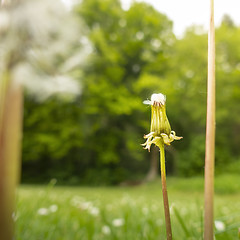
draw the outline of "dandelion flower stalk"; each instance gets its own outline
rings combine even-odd
[[[160,149],[160,155],[161,175],[162,189],[164,206],[165,220],[166,227],[167,239],[172,239],[172,234],[170,216],[169,205],[167,189],[166,178],[165,158],[165,153],[164,146],[163,140],[159,147]]]
[[[152,144],[155,144],[160,150],[160,166],[161,174],[162,188],[164,207],[165,217],[167,240],[172,240],[172,234],[170,216],[168,197],[167,190],[166,178],[165,155],[164,146],[165,144],[170,145],[171,142],[175,140],[179,140],[183,137],[177,137],[174,131],[172,131],[166,114],[166,106],[165,108],[166,99],[165,95],[160,93],[158,94],[153,94],[151,97],[151,101],[147,100],[143,103],[151,105],[151,111],[152,115],[151,118],[151,122],[150,133],[143,137],[148,140],[143,144],[144,148],[150,150]]]

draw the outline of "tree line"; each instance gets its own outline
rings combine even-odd
[[[137,180],[145,178],[152,179],[158,172],[156,150],[149,153],[143,150],[140,144],[144,142],[143,135],[149,132],[150,122],[150,108],[143,104],[143,100],[150,98],[151,94],[161,92],[167,96],[167,113],[172,129],[184,139],[177,144],[173,144],[166,149],[168,174],[179,176],[203,175],[205,144],[206,101],[207,59],[207,34],[197,26],[189,27],[181,39],[176,38],[172,30],[173,23],[167,17],[146,3],[134,2],[128,10],[123,10],[119,0],[84,0],[75,6],[72,13],[75,17],[76,31],[85,33],[80,40],[86,43],[80,47],[88,49],[84,64],[79,58],[79,66],[71,74],[81,85],[81,94],[73,98],[48,97],[47,100],[41,101],[26,91],[24,114],[22,180],[26,182],[32,181],[45,182],[52,178],[57,178],[60,182],[88,184],[118,184],[126,180]],[[216,79],[217,83],[216,140],[216,172],[220,173],[228,171],[239,172],[240,112],[239,104],[240,94],[240,29],[228,16],[224,16],[221,24],[216,30]],[[78,50],[76,46],[69,49],[68,56]],[[64,56],[56,59],[57,66],[64,61]]]

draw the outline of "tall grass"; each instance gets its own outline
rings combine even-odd
[[[0,230],[2,239],[7,240],[12,240],[13,230],[12,212],[14,211],[15,201],[15,192],[18,181],[19,172],[20,164],[21,135],[22,122],[22,105],[23,97],[22,90],[21,86],[13,83],[10,78],[9,71],[4,74],[0,74],[0,144]]]
[[[214,0],[210,0],[210,19],[209,23],[208,44],[208,82],[207,87],[208,85],[207,92],[207,112],[206,135],[206,139],[205,162],[205,193],[204,197],[205,201],[205,205],[204,212],[205,210],[204,219],[204,240],[212,240],[213,238],[214,211],[214,174],[215,152],[215,37],[214,14]]]

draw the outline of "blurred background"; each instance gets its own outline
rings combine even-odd
[[[24,85],[24,112],[22,150],[22,174],[21,178],[23,183],[45,183],[54,178],[61,184],[103,185],[136,184],[144,180],[154,180],[158,175],[158,150],[153,147],[150,154],[139,145],[144,142],[143,135],[149,132],[150,124],[150,108],[143,104],[143,100],[149,99],[152,93],[164,93],[167,97],[167,113],[172,129],[183,139],[166,148],[167,168],[168,175],[190,177],[204,174],[206,104],[207,58],[207,34],[206,27],[190,23],[186,29],[179,28],[181,16],[173,21],[164,10],[156,9],[151,3],[143,2],[111,0],[85,0],[79,1],[17,1],[8,8],[2,8],[0,12],[0,71],[9,73],[13,80]],[[240,109],[239,105],[240,95],[240,25],[228,12],[218,22],[216,29],[216,78],[217,82],[216,143],[216,174],[229,173],[240,173]],[[204,15],[209,12],[205,8]]]

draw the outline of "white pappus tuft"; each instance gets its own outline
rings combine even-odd
[[[157,94],[155,94],[155,93],[151,95],[151,100],[147,100],[143,101],[144,104],[151,105],[165,105],[166,100],[166,96],[161,93]]]

